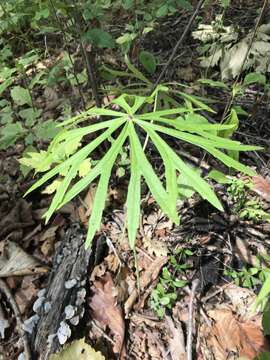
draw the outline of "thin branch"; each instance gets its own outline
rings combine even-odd
[[[14,313],[16,319],[19,332],[21,337],[23,341],[24,349],[25,360],[31,360],[31,353],[28,341],[27,335],[23,328],[23,324],[20,311],[16,302],[9,288],[6,284],[4,280],[0,279],[0,291],[4,294],[12,309]]]
[[[158,78],[151,88],[150,93],[152,93],[158,85],[165,74],[168,68],[171,64],[174,59],[178,49],[182,44],[191,28],[192,25],[198,13],[203,5],[205,1],[206,0],[200,0],[198,4],[182,34],[182,35],[176,44],[174,48],[168,61],[161,72]]]

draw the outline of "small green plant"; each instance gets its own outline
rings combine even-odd
[[[165,314],[166,309],[171,310],[176,301],[178,297],[177,290],[185,286],[189,282],[180,278],[190,266],[187,262],[187,258],[193,255],[192,251],[188,249],[184,248],[177,250],[175,256],[170,256],[169,261],[169,265],[163,268],[159,281],[156,287],[152,292],[150,301],[151,307],[161,319]]]
[[[254,175],[254,171],[233,159],[220,149],[243,151],[258,149],[258,147],[243,145],[236,141],[222,138],[216,135],[217,131],[229,129],[232,125],[209,124],[207,119],[197,113],[199,109],[184,106],[162,110],[157,110],[160,87],[153,94],[147,97],[123,94],[113,101],[113,105],[119,107],[119,111],[103,108],[93,108],[64,122],[62,126],[63,130],[54,139],[50,145],[47,152],[40,154],[40,161],[32,166],[38,172],[48,172],[27,191],[27,194],[57,176],[59,181],[57,189],[51,204],[45,215],[47,222],[54,212],[72,199],[99,177],[99,181],[89,223],[86,245],[89,246],[96,232],[100,227],[107,194],[110,176],[118,156],[124,144],[129,141],[130,172],[131,172],[126,203],[127,215],[127,227],[130,245],[133,250],[140,218],[141,179],[144,178],[154,198],[164,213],[175,223],[180,223],[176,208],[178,193],[177,175],[181,174],[187,178],[200,195],[218,209],[222,211],[222,205],[208,183],[191,167],[185,163],[159,134],[167,135],[179,140],[188,142],[205,150],[228,166],[250,175]],[[155,146],[160,154],[164,165],[166,186],[164,187],[145,154],[137,129],[143,130]],[[76,181],[77,175],[82,162],[105,140],[110,140],[112,144],[108,151],[89,172],[80,180]],[[108,119],[98,123],[76,129],[73,127],[94,116],[101,116]],[[82,137],[101,130],[104,131],[87,145],[82,146]],[[152,107],[153,111],[139,112],[147,106]],[[118,135],[113,138],[112,134],[118,129]],[[69,154],[68,158],[64,157],[68,148]],[[71,155],[72,144],[75,153]],[[30,162],[28,158],[28,167]]]
[[[230,184],[227,190],[229,194],[234,202],[233,212],[239,215],[240,218],[250,220],[257,221],[261,220],[270,221],[270,214],[264,211],[260,202],[254,199],[248,199],[249,194],[248,190],[252,189],[252,183],[249,179],[245,180],[237,178],[230,178]]]
[[[230,270],[225,270],[224,274],[232,278],[234,281],[236,285],[241,286],[248,288],[253,288],[258,285],[262,285],[266,279],[270,272],[270,270],[269,269],[258,266],[259,267],[242,267],[244,268],[240,270],[228,269]]]

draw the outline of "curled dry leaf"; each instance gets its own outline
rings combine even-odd
[[[0,277],[4,277],[16,275],[32,275],[38,273],[44,273],[48,271],[47,267],[42,265],[37,259],[30,255],[25,252],[20,246],[13,242],[9,241],[0,241]]]
[[[113,338],[114,344],[113,351],[118,354],[124,353],[124,349],[123,347],[124,343],[125,325],[121,308],[117,303],[115,296],[114,284],[111,275],[107,272],[98,280],[94,281],[93,286],[90,288],[94,295],[91,298],[89,302],[89,306],[91,310],[91,314],[92,318],[100,323],[103,327],[108,327]]]
[[[261,176],[253,176],[252,178],[254,186],[253,186],[252,190],[258,194],[259,196],[265,200],[270,202],[270,181],[266,179]]]
[[[214,360],[235,359],[235,356],[240,357],[244,357],[251,360],[259,353],[263,351],[267,351],[269,347],[266,342],[266,339],[261,328],[261,319],[257,317],[244,322],[240,321],[230,308],[224,309],[209,310],[208,315],[214,322],[212,328],[205,324],[202,326],[200,331],[201,337],[205,342],[205,346],[201,346],[202,353],[208,354],[205,358],[209,355],[209,351],[211,352]]]

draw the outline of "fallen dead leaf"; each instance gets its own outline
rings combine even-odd
[[[252,178],[254,186],[253,186],[252,190],[258,194],[259,196],[265,200],[270,202],[270,181],[258,175],[259,176],[253,176]]]
[[[235,356],[239,357],[241,356],[251,360],[260,352],[268,350],[268,346],[261,327],[261,321],[259,317],[250,320],[245,322],[240,321],[230,308],[216,309],[208,311],[207,315],[214,321],[212,328],[205,324],[201,327],[200,336],[205,339],[207,349],[201,348],[203,353],[208,353],[205,357],[209,356],[208,351],[210,350],[215,360],[235,359]]]
[[[94,294],[91,298],[89,302],[89,306],[91,311],[91,315],[93,319],[97,321],[102,325],[109,328],[111,334],[114,340],[114,344],[113,351],[118,354],[122,354],[125,352],[124,347],[125,323],[123,317],[122,311],[120,307],[117,303],[114,294],[114,284],[111,275],[107,272],[103,277],[98,280],[94,281],[93,286],[91,286],[91,290]]]
[[[144,237],[143,239],[143,243],[145,247],[151,255],[154,255],[158,257],[167,256],[168,252],[168,247],[167,249],[166,243],[159,240],[152,239],[148,237]]]
[[[48,268],[40,263],[37,259],[30,255],[25,252],[20,246],[13,242],[6,240],[8,241],[0,241],[0,277],[4,277],[16,275],[28,275],[38,273],[44,273],[48,272]]]
[[[171,317],[167,316],[166,315],[166,320],[168,327],[170,330],[172,336],[169,339],[169,348],[172,359],[173,360],[186,360],[187,358],[185,348],[185,343],[183,331],[181,324],[176,321],[177,320],[172,321]]]
[[[140,279],[140,290],[143,291],[149,284],[157,279],[159,273],[163,266],[167,263],[168,259],[167,257],[162,257],[155,259],[149,267],[142,275]],[[126,302],[124,306],[125,312],[126,317],[127,317],[136,300],[138,295],[138,291],[136,287],[134,287],[134,288]]]

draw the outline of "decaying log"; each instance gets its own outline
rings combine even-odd
[[[59,350],[62,344],[64,344],[71,335],[72,329],[78,325],[84,313],[84,307],[86,292],[85,288],[87,271],[90,257],[90,249],[86,250],[84,245],[85,239],[85,233],[78,224],[73,224],[67,231],[65,238],[57,250],[54,258],[53,265],[47,288],[40,291],[39,296],[33,307],[36,314],[25,323],[26,328],[28,325],[28,333],[33,329],[32,338],[32,347],[38,359],[43,360],[47,360],[50,354],[54,353]]]

